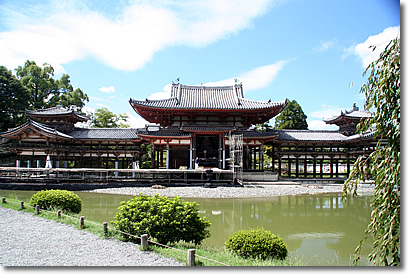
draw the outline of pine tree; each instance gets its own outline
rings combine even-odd
[[[277,117],[275,121],[275,128],[278,129],[308,129],[308,125],[306,121],[307,117],[304,113],[300,105],[294,100],[289,101],[287,105],[283,111]]]

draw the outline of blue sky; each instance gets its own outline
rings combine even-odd
[[[354,102],[362,109],[365,99],[359,92],[361,86],[366,80],[362,75],[366,66],[375,59],[390,40],[400,35],[400,2],[392,0],[233,0],[185,1],[170,0],[152,1],[64,1],[56,0],[48,1],[0,0],[0,64],[12,70],[29,59],[40,65],[46,62],[55,67],[57,79],[64,73],[69,73],[74,88],[80,88],[89,95],[90,99],[84,110],[91,111],[101,107],[106,107],[116,114],[127,113],[132,127],[143,127],[146,122],[135,113],[128,103],[129,99],[156,99],[169,97],[169,85],[179,77],[182,84],[191,85],[231,85],[237,77],[243,84],[245,99],[281,101],[287,98],[298,102],[308,117],[309,129],[337,129],[321,121],[352,107]],[[376,45],[378,49],[374,53],[369,49],[369,45]]]

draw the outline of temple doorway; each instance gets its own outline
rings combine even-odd
[[[218,167],[218,163],[219,141],[219,136],[217,135],[197,135],[196,138],[196,156],[198,157],[199,165],[199,166],[206,167]]]

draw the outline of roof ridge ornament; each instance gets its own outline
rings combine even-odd
[[[177,105],[181,104],[180,103],[181,97],[181,85],[179,82],[178,86],[177,99]]]
[[[240,107],[241,104],[240,99],[238,94],[237,85],[238,84],[234,84],[233,87],[234,93],[233,93],[237,103]],[[233,79],[235,80],[236,83],[237,81],[237,79]]]

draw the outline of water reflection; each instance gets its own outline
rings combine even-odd
[[[199,202],[201,210],[205,209],[202,214],[212,223],[211,229],[212,237],[204,241],[204,245],[222,247],[229,235],[236,231],[259,226],[269,230],[281,236],[294,256],[302,257],[304,261],[311,265],[322,264],[349,264],[351,255],[359,242],[363,238],[363,233],[370,219],[370,196],[350,197],[345,203],[341,203],[341,194],[325,194],[319,195],[284,196],[271,198],[241,199],[188,199]]]
[[[370,220],[370,202],[371,196],[349,197],[346,203],[341,203],[341,194],[320,194],[315,195],[281,196],[281,197],[245,199],[184,199],[190,201],[195,201],[200,204],[200,213],[211,222],[211,238],[205,240],[203,244],[208,246],[223,247],[224,243],[231,234],[236,231],[249,228],[263,227],[282,237],[287,245],[291,255],[299,259],[302,258],[304,263],[311,265],[351,265],[351,257],[357,245],[364,235],[364,231]],[[112,220],[121,201],[130,200],[132,196],[81,192],[76,192],[81,198],[83,202],[83,209],[81,213],[87,219],[102,222],[108,222]],[[10,191],[0,190],[0,196],[8,196],[11,192],[20,200],[27,202],[35,192],[29,191]],[[370,264],[364,259],[369,252],[366,247],[362,254],[363,259],[359,265]]]

